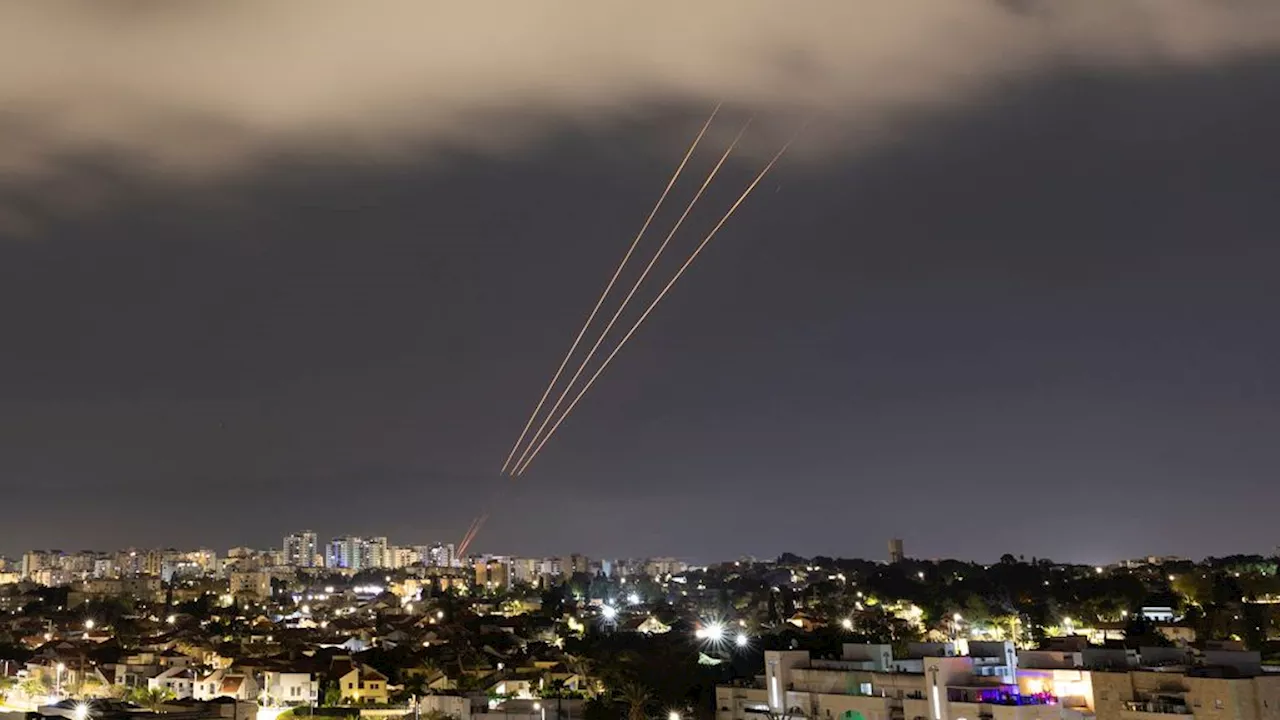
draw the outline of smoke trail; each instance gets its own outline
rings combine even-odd
[[[722,106],[717,105],[704,123],[665,187],[600,296],[539,400],[503,464],[501,472],[506,473],[513,457],[524,441],[527,434],[583,337],[652,221]]]
[[[516,477],[521,475],[537,456],[562,423],[574,409],[578,403],[652,311],[741,204],[783,155],[795,140],[793,135],[782,147],[749,185],[710,232],[698,246],[623,337],[618,344],[587,382],[523,464],[519,466],[515,472]]]
[[[520,467],[523,463],[541,434],[568,395],[620,316],[665,250],[671,240],[728,158],[734,150],[751,124],[750,118],[743,126],[710,172],[656,252],[632,287],[570,379],[516,463],[516,467]]]

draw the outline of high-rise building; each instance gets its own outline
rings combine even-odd
[[[352,536],[343,536],[332,540],[329,545],[327,565],[331,568],[344,569],[359,571],[367,568],[368,554],[368,542],[363,538]]]
[[[401,546],[394,546],[389,549],[390,563],[390,567],[394,569],[400,569],[410,567],[422,563],[422,557],[419,551],[415,547]]]
[[[585,556],[575,553],[561,559],[561,572],[566,578],[579,573],[584,574],[589,573],[589,559]]]
[[[23,555],[21,572],[23,577],[29,579],[34,578],[40,571],[52,568],[54,563],[54,559],[59,553],[55,552],[35,551],[28,551]]]
[[[476,585],[481,588],[493,591],[509,589],[511,581],[510,558],[503,556],[493,556],[477,559],[475,563]]]
[[[305,530],[285,536],[283,543],[284,565],[296,567],[312,567],[317,550],[317,536],[315,532],[310,530]]]
[[[890,564],[895,564],[901,562],[905,559],[904,548],[904,543],[902,539],[898,538],[893,538],[888,541],[889,561]]]
[[[675,558],[667,557],[662,557],[658,558],[651,558],[646,561],[644,565],[644,573],[654,578],[662,578],[668,575],[677,575],[684,572],[687,568],[686,563]]]
[[[456,557],[454,543],[436,543],[429,548],[427,560],[429,565],[439,567],[454,567]]]
[[[389,568],[392,564],[392,559],[390,555],[390,546],[386,537],[375,537],[368,540],[366,545],[367,551],[367,568]]]

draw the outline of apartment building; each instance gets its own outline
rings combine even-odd
[[[1257,653],[1209,650],[1198,654],[1172,648],[1143,648],[1138,652],[1100,648],[1033,651],[1017,654],[1009,643],[970,643],[970,655],[956,656],[948,644],[921,644],[910,647],[906,658],[894,658],[888,646],[846,644],[840,660],[817,659],[802,651],[766,651],[764,673],[751,682],[733,686],[716,686],[717,720],[748,720],[764,714],[815,720],[1177,720],[1280,720],[1280,674],[1264,674]],[[1086,658],[1098,664],[1091,668],[1081,664]]]

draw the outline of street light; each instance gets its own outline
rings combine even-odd
[[[75,720],[87,720],[89,713],[89,707],[86,702],[77,703],[74,709],[74,714]]]
[[[849,618],[843,618],[841,621],[841,626],[846,630],[851,630],[853,626],[853,621]]]
[[[668,720],[681,720],[681,714],[677,711],[673,710],[668,713]]]
[[[735,644],[740,648],[744,648],[748,646],[749,640],[745,633],[738,633],[735,639]]]

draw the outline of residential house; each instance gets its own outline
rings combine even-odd
[[[302,672],[270,670],[263,673],[263,686],[267,703],[272,704],[302,705],[316,703],[319,699],[319,681],[311,672]]]
[[[238,700],[256,700],[259,694],[259,686],[252,674],[224,669],[218,669],[196,680],[193,693],[194,698],[198,700],[210,700],[222,697],[232,698]]]
[[[195,685],[198,676],[193,669],[183,666],[172,666],[165,670],[155,677],[147,679],[147,689],[154,690],[167,691],[176,699],[188,699],[194,696]]]
[[[359,703],[385,703],[389,701],[388,677],[370,666],[358,663],[345,656],[335,656],[330,667],[330,676],[337,680],[343,701]]]

